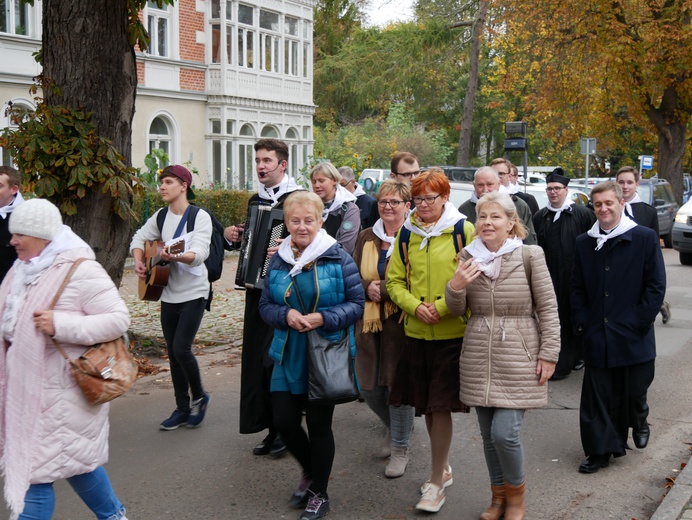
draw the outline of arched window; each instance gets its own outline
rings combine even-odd
[[[286,139],[296,140],[298,139],[298,135],[295,129],[291,128],[289,128],[286,133]]]
[[[175,136],[175,126],[170,118],[165,115],[159,114],[152,121],[149,127],[148,138],[148,152],[150,153],[155,149],[160,149],[168,155],[169,163],[176,163]]]
[[[250,124],[246,124],[241,127],[240,131],[240,135],[243,136],[255,137],[255,132]]]
[[[34,111],[35,107],[30,101],[22,99],[13,99],[5,103],[0,110],[0,131],[1,131],[7,128],[13,129],[17,127],[6,114],[7,109],[11,106],[30,110]],[[6,149],[0,148],[0,165],[14,167],[16,166],[11,155],[10,150]]]
[[[279,133],[278,131],[275,127],[268,125],[262,129],[261,133],[261,137],[272,138],[279,138]]]

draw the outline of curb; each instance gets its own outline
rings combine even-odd
[[[692,520],[692,510],[688,506],[692,499],[692,456],[686,466],[676,478],[675,483],[656,510],[650,520]]]

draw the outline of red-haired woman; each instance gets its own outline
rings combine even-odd
[[[446,176],[439,168],[432,168],[414,179],[411,186],[412,200],[415,206],[397,237],[387,276],[387,289],[391,299],[405,314],[404,325],[407,339],[390,393],[390,405],[414,405],[417,414],[424,414],[431,447],[432,466],[431,477],[421,488],[422,496],[415,508],[436,513],[445,502],[444,489],[453,483],[448,457],[452,438],[452,412],[469,411],[459,400],[459,380],[458,365],[466,318],[452,315],[445,302],[445,286],[454,275],[457,264],[457,251],[473,239],[474,226],[449,202],[450,186]],[[402,236],[408,237],[407,244],[401,244]]]

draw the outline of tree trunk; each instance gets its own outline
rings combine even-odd
[[[44,76],[60,90],[43,92],[48,105],[62,105],[92,113],[92,122],[101,136],[109,139],[130,165],[131,158],[131,131],[137,82],[135,54],[127,35],[127,3],[122,0],[43,0],[43,46]],[[81,199],[76,199],[77,215],[65,217],[65,222],[94,249],[98,261],[102,264],[116,284],[120,283],[130,235],[130,219],[123,220],[114,213],[111,197],[96,188]]]
[[[456,166],[467,166],[469,160],[472,129],[473,114],[478,81],[479,58],[485,21],[490,2],[486,1],[480,1],[477,16],[473,26],[470,50],[470,62],[468,82],[463,107],[463,111],[460,126],[460,134]]]
[[[683,194],[683,162],[686,144],[686,131],[689,120],[689,113],[680,111],[677,93],[674,86],[670,86],[664,92],[660,108],[650,105],[647,109],[647,115],[657,129],[659,137],[658,156],[658,176],[669,181],[672,187],[677,203],[682,206]]]

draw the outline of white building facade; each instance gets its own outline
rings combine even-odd
[[[142,13],[142,19],[150,34],[151,44],[146,53],[137,52],[138,89],[132,131],[132,162],[135,167],[144,167],[144,158],[154,147],[167,151],[171,163],[186,164],[199,172],[194,181],[197,186],[222,185],[228,188],[253,191],[258,188],[254,167],[254,142],[263,137],[278,137],[289,144],[289,174],[296,176],[312,154],[313,89],[312,72],[313,0],[177,0],[174,5],[160,9],[150,1]],[[36,0],[34,7],[17,0],[0,0],[0,57],[0,128],[10,125],[4,113],[9,102],[33,108],[33,100],[28,91],[40,69],[31,55],[41,46],[41,0]],[[12,157],[3,149],[2,164],[9,164]]]

